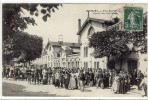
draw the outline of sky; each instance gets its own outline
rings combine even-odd
[[[87,10],[94,10],[103,11],[116,10],[120,10],[122,13],[122,7],[125,6],[142,7],[143,7],[144,12],[146,12],[147,6],[146,4],[109,4],[62,4],[63,6],[61,7],[60,5],[59,10],[55,10],[54,14],[52,11],[50,19],[49,17],[46,23],[42,19],[42,14],[40,14],[40,16],[34,18],[37,24],[37,26],[33,26],[29,25],[25,32],[28,32],[29,34],[41,36],[43,39],[43,44],[45,44],[49,41],[58,41],[59,39],[59,35],[63,35],[63,42],[73,42],[77,43],[78,42],[78,38],[77,34],[78,30],[78,19],[81,19],[81,26],[87,18],[88,12],[87,14]],[[91,12],[90,13],[90,17],[95,18],[109,20],[114,17],[117,16],[117,18],[120,14],[99,14]],[[28,15],[30,15],[26,12],[25,11],[25,16]]]

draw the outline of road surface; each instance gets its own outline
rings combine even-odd
[[[85,88],[85,90],[86,91],[82,92],[79,90],[67,90],[63,88],[56,88],[52,85],[41,85],[41,84],[39,85],[29,84],[25,81],[17,81],[10,79],[12,80],[6,79],[8,80],[4,79],[3,78],[2,91],[2,95],[5,96],[37,96],[44,97],[42,96],[47,97],[141,97],[141,93],[140,92],[142,91],[138,91],[135,86],[131,88],[131,92],[130,92],[126,94],[115,94],[110,90],[112,89],[104,89],[93,87]]]

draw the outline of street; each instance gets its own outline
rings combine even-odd
[[[85,88],[85,90],[86,91],[82,92],[79,90],[67,90],[63,88],[57,89],[59,88],[56,88],[52,85],[39,85],[29,84],[25,81],[15,81],[11,79],[9,80],[3,79],[3,84],[2,89],[3,87],[2,91],[3,96],[38,96],[42,97],[40,96],[49,97],[119,97],[117,96],[122,97],[141,97],[140,91],[138,91],[136,87],[131,87],[131,92],[129,92],[125,94],[115,94],[110,90],[112,89],[102,89],[98,88],[98,89],[95,87],[91,87]]]

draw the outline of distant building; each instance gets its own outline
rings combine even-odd
[[[80,60],[79,56],[80,50],[80,44],[78,43],[71,43],[59,41],[59,42],[48,41],[48,42],[44,49],[43,50],[41,57],[42,58],[37,59],[34,63],[38,63],[38,64],[47,66],[48,67],[71,67],[69,68],[74,67],[79,67],[80,65]]]

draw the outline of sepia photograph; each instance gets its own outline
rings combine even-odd
[[[2,3],[2,96],[5,97],[122,97],[136,97],[147,98],[147,21],[147,3],[115,3],[117,4],[109,3],[80,3],[82,4],[76,3],[75,4],[69,3]]]

